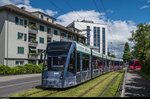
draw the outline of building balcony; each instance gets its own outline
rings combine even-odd
[[[29,33],[37,34],[38,32],[38,27],[37,27],[33,25],[29,25]]]
[[[53,34],[51,33],[47,33],[47,37],[49,38],[53,37]]]
[[[38,59],[39,54],[37,53],[28,53],[28,58],[31,59]]]
[[[29,28],[29,33],[37,34],[38,32],[38,30],[31,28]]]
[[[37,47],[38,43],[39,42],[35,41],[33,42],[32,40],[30,43],[29,41],[29,46],[33,47]]]

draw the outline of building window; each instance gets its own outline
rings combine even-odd
[[[19,24],[19,18],[17,17],[15,17],[15,23],[18,24]]]
[[[24,63],[24,61],[16,61],[16,65],[23,65]]]
[[[40,31],[43,31],[44,33],[44,26],[40,25]]]
[[[24,41],[28,40],[27,39],[27,34],[24,34]]]
[[[23,33],[18,32],[18,39],[22,39],[23,37]]]
[[[47,28],[47,33],[51,33],[51,28]]]
[[[23,19],[19,19],[19,24],[22,25],[23,25]]]
[[[38,50],[38,54],[42,54],[40,53],[44,50],[38,49]]]
[[[27,24],[27,20],[24,20],[24,25],[25,27],[29,24]]]
[[[44,38],[40,37],[40,43],[44,43]]]
[[[22,39],[22,41],[24,36],[24,41],[28,40],[27,39],[27,34],[25,34],[18,32],[18,39]]]
[[[57,35],[58,35],[58,31],[56,30],[54,30],[54,34]]]
[[[43,19],[43,15],[41,15],[41,19]]]
[[[105,28],[102,28],[102,33],[103,41],[102,39],[103,49],[103,54],[105,54]]]
[[[47,18],[47,21],[49,21],[49,18]]]
[[[97,46],[100,47],[100,27],[97,27],[97,38],[98,42],[97,40],[98,44]]]
[[[18,47],[18,54],[24,54],[24,47]]]
[[[90,26],[87,26],[87,44],[90,45]]]
[[[94,39],[93,37],[94,41],[94,46],[96,46],[96,40],[97,42],[96,37],[96,27],[94,27]]]

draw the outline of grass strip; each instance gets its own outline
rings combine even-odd
[[[50,94],[52,94],[58,91],[48,90],[43,90],[42,92],[33,94],[28,97],[44,97]]]
[[[110,72],[110,73],[103,75],[100,76],[87,82],[85,82],[85,83],[72,88],[58,92],[58,93],[48,96],[49,97],[78,97],[84,93],[84,92],[88,90],[99,82],[103,80],[107,77],[113,74],[113,72]]]
[[[35,88],[36,89],[32,89],[27,91],[21,92],[7,96],[8,97],[27,97],[33,94],[43,91],[43,89],[39,89]]]
[[[82,97],[99,97],[99,95],[103,93],[104,89],[105,90],[112,80],[118,73],[116,73],[110,77],[100,84],[93,89],[89,92]]]
[[[123,73],[122,72],[114,82],[112,85],[107,91],[104,95],[103,97],[114,97],[118,96],[118,94],[115,94],[118,93],[119,90],[117,89],[120,87],[120,83],[121,83],[123,77]],[[115,95],[116,95],[117,96],[115,96]]]

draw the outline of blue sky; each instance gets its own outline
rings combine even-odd
[[[139,24],[141,22],[149,22],[150,20],[150,16],[149,12],[150,8],[149,7],[141,9],[141,7],[146,6],[150,6],[150,2],[147,1],[149,0],[102,0],[105,8],[106,12],[104,10],[101,3],[101,0],[95,0],[96,4],[97,3],[99,10],[99,11],[103,12],[107,14],[108,18],[115,20],[131,20],[137,24]],[[72,9],[64,2],[67,1],[76,11],[83,10],[94,10],[98,12],[98,11],[95,6],[94,1],[94,0],[60,0],[43,0],[41,3],[41,0],[30,0],[31,5],[36,8],[40,8],[44,10],[49,9],[59,12],[54,16],[56,18],[64,13],[62,12],[51,3],[48,1],[51,1],[56,4],[56,5],[62,9],[63,9],[63,11],[67,13],[68,12],[72,11]]]
[[[91,20],[97,23],[103,23],[107,24],[108,28],[108,48],[110,49],[110,53],[115,54],[119,59],[120,57],[121,59],[124,48],[124,44],[129,40],[127,39],[131,37],[131,35],[130,31],[135,31],[136,29],[136,25],[140,23],[145,23],[143,22],[149,23],[150,21],[150,0],[0,0],[0,6],[2,6],[6,4],[13,4],[19,7],[23,7],[22,6],[26,7],[26,10],[31,12],[36,11],[41,11],[57,19],[57,23],[66,26],[70,23],[75,20],[79,20],[79,21],[84,19]],[[129,42],[131,47],[133,44]],[[103,1],[103,6],[102,4]]]

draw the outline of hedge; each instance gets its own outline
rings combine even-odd
[[[25,66],[21,66],[9,67],[4,65],[0,65],[0,75],[11,75],[24,74],[38,73],[41,73],[42,72],[42,68],[43,64],[38,65],[28,64],[23,65]]]

